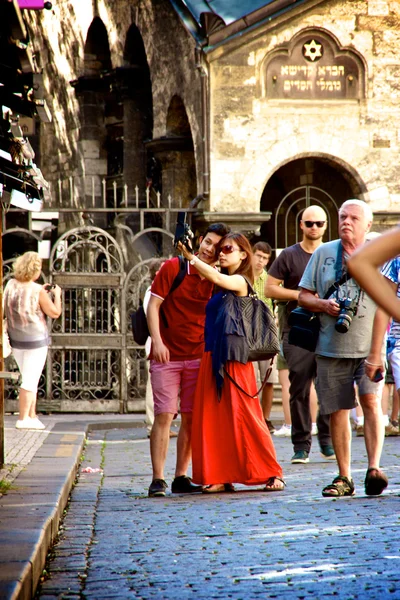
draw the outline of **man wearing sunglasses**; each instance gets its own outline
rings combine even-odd
[[[290,410],[292,422],[291,438],[294,450],[294,454],[291,460],[292,464],[303,464],[308,463],[312,440],[312,424],[310,404],[310,388],[316,374],[316,361],[315,354],[297,346],[288,343],[289,326],[287,320],[290,313],[296,307],[299,294],[298,285],[305,269],[313,253],[323,242],[323,238],[327,225],[327,216],[325,212],[320,206],[312,205],[304,210],[300,224],[302,232],[302,241],[283,250],[275,260],[269,269],[266,287],[266,295],[286,304],[286,313],[283,318],[282,332],[283,336],[283,353],[288,365],[290,384]],[[328,460],[334,460],[335,456],[329,432],[329,418],[318,413],[317,417],[318,439],[322,456]]]
[[[205,309],[213,290],[213,284],[198,273],[194,260],[186,264],[187,272],[179,287],[170,293],[171,287],[179,270],[179,259],[175,257],[165,262],[155,278],[151,288],[151,296],[147,311],[147,318],[152,342],[150,356],[150,372],[154,403],[154,422],[150,437],[150,448],[153,471],[153,478],[147,494],[151,497],[162,497],[166,495],[167,484],[164,478],[164,468],[168,450],[170,426],[179,409],[181,414],[181,424],[177,441],[177,455],[175,475],[171,488],[172,493],[186,493],[201,492],[202,486],[194,485],[186,474],[191,458],[191,431],[193,400],[201,360],[204,350]],[[221,222],[209,226],[200,241],[198,253],[196,258],[210,265],[215,265],[218,259],[216,249],[223,236],[230,232],[230,228]]]

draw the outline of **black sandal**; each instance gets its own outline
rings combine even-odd
[[[353,480],[343,476],[339,476],[335,477],[332,483],[325,487],[322,491],[322,496],[327,497],[332,497],[353,496],[355,493],[355,488]]]
[[[284,480],[276,476],[273,476],[268,479],[264,488],[263,487],[263,491],[268,492],[276,492],[283,491],[286,486],[286,484]],[[274,484],[276,480],[280,481],[283,485],[280,487],[272,487]]]
[[[383,491],[388,485],[388,478],[380,469],[376,468],[368,468],[365,479],[365,493],[368,495],[380,495]]]

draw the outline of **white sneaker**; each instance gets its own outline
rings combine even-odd
[[[312,426],[311,435],[316,435],[318,434],[318,430],[317,425],[316,423],[312,423]]]
[[[30,429],[31,427],[31,420],[28,416],[28,418],[21,420],[17,420],[15,427],[15,428],[20,429]]]
[[[43,430],[47,427],[38,419],[40,418],[36,417],[30,419],[30,429],[41,430]]]
[[[274,434],[275,436],[286,437],[290,437],[291,435],[291,425],[288,425],[284,423],[279,430],[275,431]]]

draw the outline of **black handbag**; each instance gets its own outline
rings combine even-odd
[[[296,307],[290,314],[288,318],[288,324],[290,327],[288,338],[289,344],[295,345],[311,352],[315,352],[316,346],[318,341],[320,326],[319,318],[317,314],[301,307]]]
[[[248,352],[247,362],[270,360],[271,365],[267,372],[260,388],[255,395],[251,395],[238,384],[230,375],[224,367],[225,374],[238,389],[251,398],[258,396],[265,384],[271,372],[274,357],[280,350],[278,331],[273,314],[265,303],[259,298],[249,282],[246,278],[248,284],[249,292],[248,296],[243,297],[234,295],[234,301],[237,305],[242,316],[242,324],[245,335]]]
[[[247,297],[236,296],[236,300],[241,308],[243,322],[248,348],[248,361],[260,361],[272,359],[280,350],[278,332],[274,317],[266,304],[261,300],[257,296],[253,289],[249,283],[250,293]]]

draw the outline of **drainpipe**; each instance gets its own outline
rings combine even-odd
[[[195,50],[196,67],[199,71],[200,75],[201,95],[202,130],[202,147],[203,165],[202,176],[203,192],[190,202],[190,207],[195,209],[202,199],[208,199],[210,194],[210,176],[209,137],[208,101],[208,73],[203,54],[202,46],[198,45]]]

